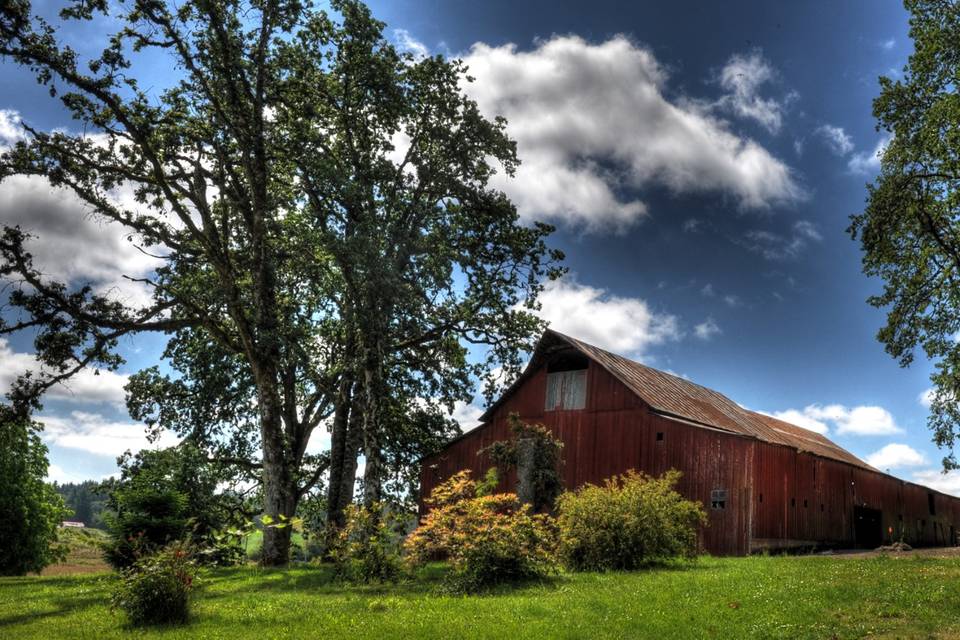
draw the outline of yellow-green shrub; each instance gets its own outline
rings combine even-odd
[[[383,508],[382,504],[376,503],[370,508],[356,505],[348,505],[345,511],[345,525],[333,541],[332,556],[337,568],[337,573],[340,578],[355,583],[378,583],[395,582],[402,577],[403,569],[400,554],[400,537],[397,530],[402,526],[389,510]]]
[[[698,550],[697,526],[706,519],[700,503],[684,499],[674,488],[682,474],[674,469],[656,479],[632,470],[606,480],[602,486],[586,485],[575,491],[562,493],[557,502],[559,541],[558,554],[564,565],[573,570],[629,570],[676,558],[694,558]]]
[[[528,505],[522,505],[514,494],[477,495],[477,484],[470,479],[468,470],[457,474],[435,489],[428,504],[434,508],[404,543],[405,550],[414,564],[437,558],[446,558],[452,564],[451,585],[455,590],[469,592],[481,590],[499,584],[544,577],[555,570],[556,528],[550,516],[532,514]]]

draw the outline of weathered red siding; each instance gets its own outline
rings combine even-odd
[[[700,535],[705,550],[718,555],[744,554],[761,549],[814,544],[844,546],[854,545],[853,505],[859,505],[881,510],[884,541],[903,539],[912,544],[946,544],[960,520],[960,500],[886,475],[777,444],[690,423],[655,413],[634,393],[595,362],[588,364],[586,408],[578,411],[544,411],[546,367],[536,370],[498,406],[488,422],[422,462],[421,494],[426,497],[436,485],[461,469],[471,469],[478,478],[490,467],[489,459],[477,453],[493,442],[509,438],[508,414],[517,413],[526,422],[545,424],[564,444],[562,475],[567,488],[601,481],[632,468],[655,476],[675,468],[684,474],[678,489],[685,497],[703,502],[709,522]],[[729,493],[725,510],[710,509],[711,490],[724,488]],[[935,495],[936,516],[929,515],[928,492]],[[508,476],[503,484],[513,487],[514,478]]]

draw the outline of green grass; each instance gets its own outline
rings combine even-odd
[[[960,560],[953,558],[905,558],[756,557],[735,559],[703,558],[690,568],[668,568],[634,573],[564,575],[546,584],[504,590],[491,595],[458,597],[438,594],[440,569],[432,568],[415,583],[381,588],[346,587],[331,581],[329,569],[312,567],[267,571],[247,567],[204,573],[204,585],[197,596],[192,622],[188,626],[135,632],[135,637],[194,638],[503,638],[514,640],[525,638],[701,638],[960,638]],[[0,579],[0,638],[118,638],[132,635],[108,604],[108,595],[115,579],[111,574]]]

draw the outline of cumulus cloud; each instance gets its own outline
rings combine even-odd
[[[825,405],[811,404],[801,410],[793,409],[768,414],[780,419],[822,434],[828,433],[832,428],[840,435],[876,436],[901,434],[904,430],[899,427],[891,413],[880,406],[856,406],[851,408],[838,404]]]
[[[930,408],[935,398],[936,392],[935,388],[928,388],[919,394],[917,400],[920,404],[926,408]]]
[[[451,416],[460,426],[464,432],[469,431],[480,425],[480,418],[484,411],[484,409],[472,403],[456,402],[454,406],[454,410]]]
[[[772,66],[757,50],[748,54],[734,54],[720,72],[719,80],[722,87],[729,93],[720,100],[720,105],[740,117],[754,120],[772,133],[777,133],[782,125],[784,103],[772,98],[764,98],[759,95],[760,88],[776,78],[776,72]]]
[[[697,324],[694,328],[694,335],[701,340],[707,341],[716,335],[722,333],[720,328],[712,317],[708,317],[704,322]]]
[[[945,474],[942,470],[932,469],[926,469],[914,472],[912,476],[913,481],[941,492],[957,496],[960,496],[960,471],[950,471]]]
[[[788,234],[778,233],[767,230],[757,229],[751,230],[745,233],[741,244],[750,250],[760,254],[767,260],[780,261],[797,257],[811,242],[818,242],[823,239],[813,222],[801,220],[794,223]]]
[[[125,401],[124,387],[130,379],[128,375],[105,370],[84,369],[70,379],[51,388],[47,393],[47,397],[74,403],[110,403],[119,408],[123,406]],[[32,354],[14,351],[6,338],[0,338],[0,394],[6,394],[17,377],[26,372],[41,372],[41,366]]]
[[[819,135],[834,154],[840,156],[845,156],[855,148],[851,137],[840,127],[828,124],[824,124],[816,129],[815,133]]]
[[[888,135],[881,138],[876,144],[872,151],[855,153],[848,162],[848,168],[852,173],[868,175],[877,173],[880,168],[880,160],[887,146],[891,142],[892,137]]]
[[[21,116],[17,111],[8,109],[0,109],[0,152],[5,147],[12,145],[24,137],[24,132],[21,126]]]
[[[920,452],[905,444],[896,443],[892,443],[887,445],[867,456],[866,461],[870,465],[879,469],[890,469],[915,466],[921,466],[927,464],[925,456]]]
[[[603,289],[580,284],[570,279],[549,282],[540,298],[543,307],[538,313],[553,329],[620,354],[642,355],[650,346],[681,338],[676,316],[656,312],[642,299],[616,296]]]
[[[143,277],[160,265],[160,261],[139,251],[128,238],[131,230],[92,214],[90,209],[67,189],[55,189],[41,176],[10,176],[0,183],[0,209],[3,213],[3,225],[18,226],[34,236],[26,244],[34,259],[34,266],[46,276],[60,281],[92,283],[98,292],[107,293],[130,304],[146,304],[150,301],[148,289],[122,276]]]
[[[157,442],[152,443],[147,440],[144,425],[133,422],[112,420],[97,413],[74,411],[67,416],[41,416],[37,419],[45,426],[41,436],[47,443],[60,447],[78,450],[93,454],[116,457],[128,450],[135,452],[147,448],[163,448],[175,445],[180,440],[170,432],[163,433]]]
[[[395,46],[402,51],[412,54],[415,60],[419,60],[430,56],[430,50],[426,45],[415,38],[405,29],[394,29],[393,32]]]
[[[646,187],[665,187],[675,193],[715,193],[727,195],[743,208],[760,209],[801,199],[803,194],[788,166],[754,141],[734,134],[728,125],[695,100],[666,98],[668,75],[650,50],[621,35],[595,45],[575,36],[557,36],[541,42],[531,51],[520,51],[514,43],[496,47],[477,42],[463,58],[476,82],[464,86],[486,116],[505,115],[510,135],[516,139],[522,163],[514,180],[498,174],[493,183],[510,195],[524,219],[551,219],[593,230],[605,228],[623,229],[648,215],[645,203],[633,194]],[[735,75],[727,82],[736,95],[741,80]]]

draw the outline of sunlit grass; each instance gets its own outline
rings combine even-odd
[[[957,637],[960,632],[960,559],[906,558],[755,557],[719,559],[705,558],[690,566],[622,574],[581,574],[561,576],[547,583],[507,589],[483,596],[453,596],[440,593],[440,569],[432,567],[410,584],[382,587],[348,587],[335,582],[328,567],[265,570],[249,567],[205,572],[191,624],[186,627],[148,630],[137,637],[208,638],[508,638],[768,638]],[[107,603],[114,576],[108,574],[0,579],[0,638],[120,638],[131,634]]]

